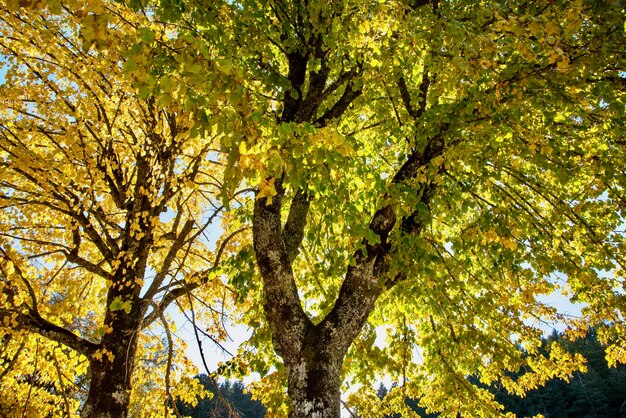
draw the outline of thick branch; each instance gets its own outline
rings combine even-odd
[[[253,242],[258,265],[264,282],[265,298],[265,312],[273,330],[273,338],[277,349],[284,358],[296,358],[301,349],[306,332],[312,325],[311,321],[302,309],[288,252],[281,233],[281,210],[284,193],[281,181],[277,181],[276,189],[278,193],[269,205],[266,198],[257,198],[255,202],[253,225]]]
[[[309,77],[308,90],[305,98],[296,116],[296,120],[301,121],[308,121],[314,117],[320,104],[324,98],[323,92],[330,72],[330,68],[327,59],[327,53],[324,46],[323,37],[319,34],[314,37],[313,44],[313,57],[321,62],[318,71],[309,71]]]
[[[63,253],[68,261],[77,265],[92,273],[93,273],[103,278],[108,278],[110,274],[105,270],[98,264],[93,263],[79,256],[77,251],[64,251]]]
[[[51,340],[64,345],[88,357],[92,355],[99,347],[99,345],[84,339],[68,330],[49,321],[43,318],[37,313],[33,311],[26,313],[18,312],[7,310],[0,310],[0,319],[9,318],[10,321],[14,316],[17,323],[16,328],[31,331]]]
[[[78,223],[83,229],[91,241],[98,249],[102,255],[107,260],[114,260],[119,250],[117,242],[113,241],[108,243],[106,242],[84,214],[76,210],[70,209],[70,214]]]
[[[359,97],[362,93],[362,89],[356,87],[356,86],[351,80],[346,86],[344,92],[340,98],[327,112],[314,122],[315,126],[320,127],[325,127],[331,120],[341,117],[355,99]]]
[[[444,148],[443,133],[448,129],[448,125],[444,124],[440,132],[441,133],[429,140],[425,148],[422,152],[418,151],[414,151],[403,165],[397,172],[392,181],[393,184],[400,184],[416,176],[420,167],[424,166],[437,156],[442,154]]]
[[[407,111],[413,120],[417,120],[422,116],[426,109],[428,88],[430,87],[430,81],[428,72],[424,70],[419,88],[417,107],[414,106],[412,100],[406,81],[402,75],[398,78],[397,82],[401,97]]]
[[[304,229],[306,225],[306,220],[309,209],[310,201],[307,192],[299,189],[296,193],[292,201],[291,206],[287,220],[282,232],[282,236],[289,261],[291,264],[295,259],[299,252],[298,248],[304,236]]]
[[[279,122],[290,122],[294,121],[302,102],[302,87],[305,81],[306,76],[307,58],[299,52],[294,52],[287,55],[289,67],[288,78],[291,84],[290,89],[285,93],[283,111]]]
[[[327,333],[332,344],[344,353],[359,333],[380,293],[386,288],[383,278],[388,271],[391,246],[388,242],[389,235],[398,221],[392,205],[387,205],[375,212],[368,228],[379,236],[379,242],[374,244],[363,241],[364,250],[357,251],[354,256],[355,266],[349,266],[334,307],[319,325],[323,332]],[[414,151],[396,173],[392,180],[392,184],[400,184],[412,179],[418,174],[420,168],[430,163],[433,158],[442,154],[445,147],[442,135],[448,126],[444,126],[441,133],[430,140],[423,151]],[[412,234],[419,233],[424,225],[424,219],[420,218],[415,211],[409,218],[402,219],[403,232]],[[428,205],[436,186],[430,183],[423,186],[420,203]]]
[[[431,3],[437,3],[432,1],[434,0],[413,0],[408,2],[408,6],[415,11],[416,10],[422,7]]]

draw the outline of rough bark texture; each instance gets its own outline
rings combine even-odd
[[[392,206],[381,207],[373,215],[369,227],[380,239],[374,244],[362,241],[362,249],[353,254],[353,264],[349,266],[333,309],[316,326],[303,310],[294,278],[292,266],[303,239],[309,208],[309,197],[305,189],[294,190],[292,194],[287,194],[281,178],[275,178],[276,193],[269,205],[266,197],[256,198],[253,225],[254,248],[265,291],[265,314],[272,330],[272,339],[277,352],[283,359],[288,374],[288,392],[291,402],[290,416],[294,418],[340,418],[340,391],[342,362],[351,344],[360,332],[378,298],[385,289],[403,277],[387,278],[392,247],[387,239],[398,223],[403,234],[419,234],[425,224],[418,211],[398,220]],[[309,40],[301,39],[301,49],[285,54],[289,65],[287,77],[297,94],[285,94],[282,113],[278,123],[308,122],[320,127],[343,115],[349,107],[361,94],[361,90],[354,87],[354,82],[361,72],[360,65],[342,74],[335,81],[328,83],[329,54],[318,34]],[[400,167],[391,181],[396,184],[404,183],[414,178],[422,167],[426,166],[445,149],[444,134],[448,125],[441,125],[441,131],[420,148],[412,150],[404,164]],[[403,101],[411,118],[416,122],[425,111],[430,80],[426,73],[420,86],[415,108],[404,78],[400,76],[398,82]],[[428,205],[435,189],[432,183],[422,185],[420,205]],[[319,112],[320,104],[341,87],[345,90],[334,103],[327,103],[325,112]],[[307,62],[313,58],[321,61],[321,71],[307,73]],[[283,203],[289,208],[286,224],[281,224]],[[306,27],[308,17],[299,15],[297,20]],[[291,196],[291,201],[286,203],[287,196]]]
[[[291,418],[301,417],[332,418],[337,416],[340,406],[341,365],[343,357],[336,352],[328,340],[328,333],[317,327],[310,329],[305,339],[302,352],[298,359],[290,359],[295,361],[286,362],[288,374],[288,393],[292,403]]]
[[[102,340],[102,346],[107,352],[99,359],[92,357],[90,361],[90,386],[87,400],[81,414],[82,418],[123,418],[128,416],[129,403],[132,386],[132,377],[137,349],[138,334],[142,328],[135,315],[129,315],[122,311],[115,311],[111,323],[115,331],[104,336]],[[106,354],[110,352],[113,356],[112,359]]]
[[[370,229],[380,236],[380,242],[373,245],[365,244],[366,250],[357,252],[354,256],[356,264],[349,267],[333,309],[319,324],[314,325],[302,309],[293,274],[292,264],[301,241],[308,207],[304,193],[298,192],[291,204],[290,212],[285,225],[281,225],[281,209],[285,191],[281,182],[276,181],[277,193],[270,205],[265,198],[256,199],[253,226],[254,247],[265,288],[265,311],[272,328],[272,336],[275,348],[284,360],[288,376],[288,391],[291,402],[291,417],[332,418],[340,416],[340,402],[341,366],[345,355],[352,342],[360,332],[378,297],[384,289],[381,279],[387,270],[386,256],[390,250],[387,239],[396,222],[396,217],[392,208],[388,206],[382,208],[375,213],[370,224]]]

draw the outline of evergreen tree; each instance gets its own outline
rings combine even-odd
[[[226,402],[230,403],[230,408],[241,418],[261,418],[265,416],[266,411],[262,404],[258,401],[252,400],[252,396],[246,392],[245,386],[240,381],[228,381],[218,384],[219,392]],[[201,399],[195,407],[180,401],[177,405],[177,409],[182,416],[187,416],[193,418],[204,418],[208,417],[215,418],[229,418],[227,406],[222,402],[217,392],[213,382],[206,374],[201,374],[196,377],[207,390],[211,392],[213,396]]]

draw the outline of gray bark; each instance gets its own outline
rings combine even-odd
[[[404,277],[387,278],[392,248],[387,239],[398,223],[403,234],[420,234],[424,224],[417,211],[398,221],[392,206],[382,207],[373,214],[369,229],[379,237],[378,243],[361,242],[363,249],[356,252],[346,274],[333,308],[316,326],[303,310],[296,285],[292,265],[303,239],[309,208],[309,198],[305,188],[293,191],[286,223],[282,224],[282,210],[286,192],[281,178],[274,178],[277,194],[268,205],[268,198],[257,198],[255,202],[253,224],[253,240],[257,263],[263,280],[265,314],[271,329],[274,348],[282,358],[288,375],[288,392],[291,402],[290,416],[294,418],[340,418],[340,391],[342,362],[351,344],[361,331],[377,299],[384,290]],[[285,53],[289,65],[287,77],[295,94],[285,94],[279,123],[308,122],[320,128],[334,119],[341,117],[362,92],[354,83],[362,71],[360,65],[341,75],[335,82],[327,83],[331,58],[321,36],[314,36],[310,40],[300,39],[302,47]],[[421,169],[444,151],[443,133],[447,130],[447,125],[443,125],[439,134],[435,135],[421,149],[414,149],[392,179],[392,183],[399,184],[412,180]],[[409,107],[408,112],[414,120],[420,118],[426,108],[429,79],[426,74],[420,87],[418,108]],[[319,116],[319,105],[341,86],[345,86],[343,93],[334,103],[327,103],[327,111]],[[428,205],[435,188],[434,184],[423,184],[420,205]],[[312,57],[321,61],[321,71],[307,73],[307,63]],[[405,104],[413,103],[403,78],[400,87]],[[298,15],[303,25],[309,24],[307,15]]]

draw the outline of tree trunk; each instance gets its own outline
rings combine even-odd
[[[141,330],[141,322],[135,318],[142,318],[135,307],[128,315],[122,310],[110,313],[110,322],[105,320],[105,323],[110,323],[113,331],[102,338],[102,349],[98,351],[101,355],[90,357],[90,386],[87,400],[81,414],[82,418],[124,418],[128,416],[129,404],[132,387],[132,377],[137,349],[138,335]]]
[[[303,359],[299,364],[289,367],[288,392],[291,404],[290,418],[340,418],[340,367],[333,367],[327,363],[306,363]]]
[[[303,353],[299,357],[285,361],[288,375],[288,392],[291,404],[290,418],[340,418],[340,404],[341,368],[343,356],[331,347],[325,344],[324,338],[312,338],[303,345]]]
[[[132,387],[130,378],[126,377],[126,365],[118,366],[115,361],[112,364],[106,357],[99,360],[93,360],[91,363],[91,379],[88,397],[81,415],[84,418],[112,418],[116,417],[123,418],[128,416],[130,394]]]
[[[304,194],[297,194],[292,203],[285,227],[281,226],[281,208],[284,191],[279,180],[276,184],[277,193],[270,205],[265,198],[256,200],[253,224],[253,241],[258,265],[264,281],[265,298],[264,309],[272,330],[273,346],[283,359],[288,375],[288,392],[291,402],[291,418],[340,418],[340,402],[341,368],[343,359],[351,344],[362,328],[377,298],[383,290],[380,280],[387,267],[384,243],[395,222],[395,215],[389,206],[378,211],[369,227],[381,237],[381,244],[367,246],[367,256],[361,251],[355,255],[355,265],[349,267],[334,307],[320,323],[314,324],[302,308],[291,265],[297,254],[297,249],[302,239],[308,205],[308,200]]]

